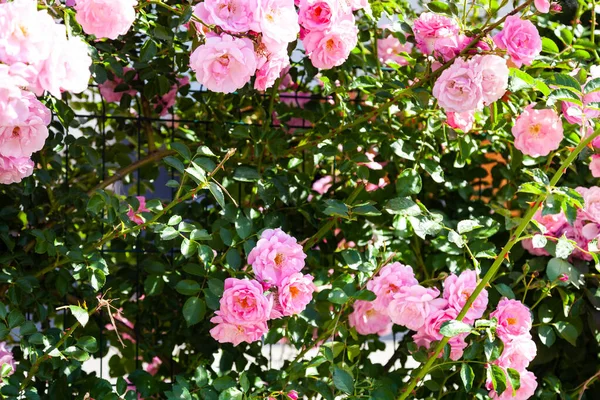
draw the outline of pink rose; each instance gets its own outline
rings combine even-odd
[[[475,110],[481,107],[483,102],[482,81],[482,76],[477,67],[477,62],[469,62],[459,57],[448,69],[443,71],[439,78],[435,82],[433,90],[433,94],[437,99],[441,107],[447,112],[456,112],[458,113]]]
[[[124,91],[115,91],[116,87],[120,85],[126,84],[123,78],[116,76],[113,77],[115,78],[106,80],[105,82],[98,85],[99,91],[103,98],[107,102],[113,102],[118,103],[121,101],[123,94],[128,94],[133,97],[137,94],[137,90],[131,89]],[[126,66],[123,70],[123,75],[131,71],[135,71],[134,69]]]
[[[162,364],[162,360],[158,357],[154,356],[151,361],[144,369],[148,373],[153,376],[157,374],[159,369]]]
[[[237,325],[259,324],[270,319],[273,306],[273,298],[265,296],[262,285],[257,280],[252,280],[232,278],[225,279],[224,291],[220,303],[220,309],[215,313],[225,322]]]
[[[282,44],[286,44],[292,42],[296,39],[300,29],[298,21],[298,15],[295,9],[293,0],[257,0],[257,7],[254,16],[255,31],[262,32],[263,36],[275,42]]]
[[[578,247],[587,251],[590,239],[596,238],[594,234],[598,232],[598,228],[596,223],[584,223],[582,219],[581,220],[579,215],[578,218],[575,222],[574,226],[567,225],[563,233],[567,239],[575,241]],[[590,261],[594,258],[589,254],[582,251],[575,247],[570,257]]]
[[[295,273],[282,280],[279,290],[279,306],[281,307],[283,316],[288,316],[301,313],[311,301],[315,287],[313,283],[313,277],[309,275],[304,275],[301,273]]]
[[[459,27],[455,20],[441,15],[430,12],[425,12],[416,19],[413,24],[413,30],[417,46],[422,53],[427,55],[432,54],[436,40],[449,37],[456,36],[459,31]]]
[[[372,302],[375,310],[386,313],[389,304],[402,287],[417,285],[418,283],[414,275],[413,269],[398,262],[394,262],[385,266],[380,270],[379,274],[367,282],[367,289],[373,292],[378,297]]]
[[[572,124],[585,124],[591,128],[591,122],[600,116],[600,110],[597,110],[592,103],[596,103],[600,102],[600,92],[592,92],[579,97],[580,101],[582,102],[583,106],[571,102],[565,101],[562,102],[561,107],[563,115],[566,121]],[[593,79],[600,77],[600,71],[595,66],[590,69],[590,75],[587,80],[586,83]],[[572,71],[571,75],[575,75],[580,71],[577,69]]]
[[[19,183],[24,178],[32,175],[34,167],[33,161],[27,157],[22,157],[18,158],[14,157],[7,157],[0,155],[0,184],[4,184]]]
[[[430,348],[432,342],[442,340],[443,336],[440,332],[441,327],[444,322],[456,319],[458,312],[453,308],[448,308],[444,309],[439,309],[432,312],[428,315],[423,325],[413,336],[413,340],[418,347]],[[450,358],[455,361],[461,358],[465,349],[468,345],[465,340],[469,333],[464,333],[450,338],[449,342],[451,349]]]
[[[393,299],[388,306],[388,312],[391,319],[395,324],[405,326],[410,329],[417,331],[423,326],[428,315],[435,311],[445,307],[447,303],[444,299],[437,299],[440,293],[438,289],[434,288],[425,288],[419,284],[400,288],[399,292],[394,295]]]
[[[413,46],[409,41],[403,44],[396,38],[390,34],[386,38],[377,40],[377,48],[379,60],[384,63],[393,62],[399,65],[404,66],[408,65],[408,62],[405,57],[401,56],[400,53],[405,53],[409,54],[412,52]]]
[[[590,171],[592,172],[592,176],[595,178],[600,178],[600,154],[594,154],[592,155],[592,159],[590,162]]]
[[[146,206],[146,200],[144,196],[136,196],[137,200],[138,200],[139,204],[137,211],[134,211],[132,207],[130,205],[127,215],[131,221],[139,225],[143,224],[145,222],[141,215],[141,213],[146,212],[151,212],[151,210],[147,209]]]
[[[472,62],[475,62],[481,74],[482,81],[481,81],[483,96],[483,100],[484,104],[488,105],[493,103],[505,95],[508,84],[509,69],[504,59],[495,55],[477,55],[473,57]]]
[[[506,379],[507,388],[499,397],[496,392],[492,390],[492,381],[487,381],[486,386],[490,392],[489,394],[492,399],[505,400],[526,400],[534,396],[537,385],[536,377],[532,372],[525,370],[520,372],[520,388],[516,391],[515,396],[512,396],[512,387],[509,379]]]
[[[204,23],[211,25],[217,25],[225,31],[235,33],[245,33],[251,29],[251,25],[254,20],[254,15],[257,5],[256,0],[207,0],[194,6],[194,14],[198,16]]]
[[[445,37],[437,39],[434,43],[434,49],[433,54],[441,58],[444,62],[448,62],[460,53],[472,40],[466,36],[461,34]]]
[[[556,237],[561,236],[564,230],[569,225],[563,212],[556,214],[552,214],[542,215],[542,209],[539,209],[534,215],[533,219],[539,223],[545,230],[544,234]],[[531,255],[542,256],[546,256],[550,254],[543,248],[533,248],[532,239],[526,239],[521,242],[523,246]]]
[[[312,186],[312,190],[322,195],[324,194],[332,187],[333,183],[333,178],[331,175],[327,175],[315,181]]]
[[[178,91],[183,87],[189,85],[189,77],[185,76],[176,79],[176,82],[166,94],[156,100],[156,104],[155,109],[159,112],[160,116],[164,116],[168,114],[170,108],[174,106],[176,99]]]
[[[559,115],[552,109],[533,109],[534,104],[531,104],[518,116],[515,123],[512,128],[512,132],[515,138],[515,147],[527,155],[533,157],[546,156],[552,151],[558,149],[559,145],[563,138],[563,128]]]
[[[350,327],[354,327],[358,333],[362,335],[377,334],[381,336],[385,335],[391,332],[392,323],[389,316],[385,313],[380,312],[374,309],[372,302],[367,301],[357,300],[353,306],[354,310],[349,316],[349,321]]]
[[[12,375],[15,371],[16,370],[16,366],[13,354],[10,350],[6,348],[6,343],[1,341],[0,346],[0,367],[4,366],[5,364],[10,365],[11,369],[8,375]]]
[[[287,393],[287,397],[292,400],[298,400],[298,392],[294,390],[292,390]]]
[[[322,31],[332,26],[342,15],[342,11],[339,6],[339,2],[334,0],[301,0],[298,13],[300,26],[308,30],[318,30]]]
[[[445,279],[443,283],[444,290],[442,297],[448,301],[448,306],[455,309],[458,313],[461,311],[478,284],[478,279],[477,272],[473,270],[464,270],[459,276],[452,274]],[[464,321],[470,323],[482,317],[487,307],[488,301],[488,293],[486,289],[482,290],[473,303],[465,316]]]
[[[537,353],[537,348],[535,343],[529,335],[522,335],[516,337],[509,341],[504,343],[504,348],[501,355],[494,363],[504,368],[511,368],[520,371],[524,370],[535,357]]]
[[[268,332],[268,326],[265,321],[256,323],[242,325],[227,322],[219,316],[216,316],[211,319],[211,322],[218,324],[213,328],[210,331],[211,336],[220,343],[231,343],[236,346],[243,342],[252,343],[259,340],[264,334]]]
[[[541,13],[548,13],[550,10],[550,1],[548,0],[534,0],[534,4],[537,10]]]
[[[276,229],[268,229],[263,232],[255,247],[248,253],[248,263],[252,265],[253,271],[257,279],[268,284],[273,285],[280,286],[286,277],[302,270],[306,256],[301,245],[298,244],[295,238],[285,233],[279,228]]]
[[[329,69],[340,65],[344,63],[348,57],[352,49],[356,46],[358,39],[358,29],[352,20],[344,20],[339,23],[324,31],[312,31],[307,33],[303,40],[306,51],[312,63],[316,68],[325,69]]]
[[[119,35],[123,35],[128,32],[136,18],[135,12],[136,0],[77,0],[75,6],[77,22],[81,25],[85,33],[101,38],[116,39]]]
[[[466,111],[461,113],[449,112],[446,113],[446,122],[451,128],[455,129],[459,129],[465,133],[469,132],[472,128],[475,121],[474,111]]]
[[[542,48],[542,44],[540,36],[535,26],[530,20],[523,20],[517,16],[511,15],[506,18],[503,29],[497,34],[493,38],[494,43],[501,49],[506,50],[512,61],[517,67],[521,67],[523,64],[530,65],[533,60],[538,56]]]
[[[496,330],[498,337],[505,343],[518,336],[528,336],[532,326],[532,322],[530,310],[524,305],[520,301],[503,298],[499,303],[495,311],[490,314],[490,318],[496,318],[498,322]]]
[[[30,157],[33,153],[42,149],[48,136],[48,132],[47,125],[49,125],[51,120],[51,115],[50,110],[39,101],[34,94],[26,91],[21,91],[20,96],[16,98],[12,97],[8,99],[10,101],[9,105],[14,111],[18,112],[16,119],[12,118],[5,119],[0,111],[0,151],[0,155],[8,157]],[[0,94],[0,98],[4,97]]]
[[[257,62],[252,41],[245,38],[241,39],[225,34],[218,36],[208,37],[203,45],[199,46],[190,56],[190,66],[195,72],[198,81],[208,89],[215,92],[230,93],[241,88],[250,80],[256,69]]]
[[[254,89],[263,91],[273,86],[276,80],[280,77],[282,72],[290,66],[290,61],[286,47],[282,47],[279,51],[268,53],[266,57],[258,57],[259,61],[257,67]]]
[[[578,219],[590,221],[600,225],[600,187],[593,186],[589,188],[579,187],[575,189],[582,195],[584,201],[584,205],[583,209],[579,211]]]

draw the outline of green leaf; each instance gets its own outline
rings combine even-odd
[[[127,390],[127,382],[122,377],[118,377],[117,381],[116,388],[117,393],[121,396],[123,396]]]
[[[557,331],[560,337],[568,341],[571,345],[576,346],[577,344],[577,338],[579,334],[575,326],[570,323],[563,321],[558,321],[553,324]]]
[[[387,212],[391,214],[399,214],[409,216],[415,216],[421,214],[421,210],[417,204],[412,200],[408,198],[401,198],[400,197],[389,200],[384,207]]]
[[[197,243],[186,238],[182,241],[181,247],[181,251],[182,255],[186,258],[189,258],[195,254],[197,249]]]
[[[185,169],[185,172],[189,174],[194,180],[198,185],[206,183],[207,180],[205,171],[199,165],[194,162],[191,162],[191,166]]]
[[[179,224],[182,220],[182,217],[178,215],[171,216],[168,222],[167,225],[172,226]]]
[[[164,240],[171,240],[179,236],[179,232],[174,228],[172,227],[166,227],[161,233],[161,239]]]
[[[224,195],[220,187],[214,182],[210,182],[209,185],[209,189],[211,193],[217,201],[219,205],[223,208],[225,208],[226,207]]]
[[[183,315],[188,327],[192,326],[198,323],[203,319],[206,312],[206,306],[204,300],[200,299],[196,297],[189,297],[186,301],[183,307]]]
[[[555,253],[557,258],[566,259],[569,257],[575,248],[574,244],[568,239],[563,235],[556,243]]]
[[[506,382],[506,374],[502,368],[492,363],[491,368],[488,369],[488,373],[492,381],[492,385],[498,396],[499,396],[507,389]]]
[[[354,380],[352,376],[345,370],[337,366],[333,366],[333,383],[337,389],[348,394],[352,394],[354,391]]]
[[[474,220],[463,220],[458,223],[457,228],[458,233],[463,234],[467,233],[479,228],[484,227],[478,221]]]
[[[371,205],[360,205],[362,206],[357,206],[352,208],[352,214],[358,215],[371,216],[378,216],[383,214],[378,210],[378,209]]]
[[[185,170],[185,167],[183,163],[177,158],[173,156],[168,156],[163,159],[166,164],[174,168],[178,171],[183,174]]]
[[[445,322],[442,324],[439,332],[443,335],[447,337],[453,337],[463,333],[471,332],[472,328],[470,325],[461,321],[451,320]]]
[[[499,293],[503,296],[508,298],[509,299],[515,299],[515,295],[512,289],[507,285],[503,283],[499,283],[494,285],[494,286]]]
[[[181,142],[172,142],[170,146],[174,150],[182,156],[185,161],[190,161],[191,159],[191,152],[188,147],[188,146]]]
[[[544,235],[538,234],[536,234],[532,239],[532,244],[533,248],[543,248],[545,247],[547,243],[547,239]]]
[[[347,294],[340,288],[333,288],[329,294],[328,296],[328,300],[333,303],[338,304],[345,304],[348,300],[349,299]]]
[[[342,202],[338,200],[333,199],[329,199],[325,201],[326,208],[323,211],[324,214],[331,216],[338,216],[344,218],[348,218],[348,212],[349,210],[347,205]]]
[[[600,78],[594,78],[587,82],[585,86],[585,93],[588,94],[595,92],[600,91]]]
[[[201,365],[200,365],[195,370],[193,379],[197,386],[200,387],[206,386],[208,383],[208,379],[209,377],[207,372],[205,368]]]
[[[473,383],[474,379],[474,373],[471,367],[466,363],[462,363],[460,372],[460,376],[464,387],[467,392],[469,392],[472,388]]]
[[[546,37],[542,37],[542,51],[549,53],[555,54],[559,54],[559,49],[555,42],[550,39]]]
[[[406,197],[412,195],[419,194],[422,188],[422,183],[421,178],[417,171],[413,169],[405,169],[399,176],[396,185],[396,190],[398,195],[402,197]]]
[[[237,249],[233,248],[231,248],[227,251],[226,256],[226,261],[229,267],[234,270],[239,270],[241,266],[241,258]]]
[[[218,400],[242,400],[243,398],[243,392],[241,391],[237,388],[229,388],[219,394]]]
[[[151,274],[145,279],[144,286],[144,291],[147,296],[151,296],[161,294],[163,290],[164,284],[163,278],[159,275]]]
[[[541,343],[548,347],[551,347],[554,343],[556,339],[556,336],[553,328],[549,325],[543,325],[538,327],[538,335],[540,339]]]
[[[570,283],[579,288],[581,284],[581,275],[579,271],[571,264],[565,260],[560,258],[552,258],[548,263],[546,270],[547,276],[550,281],[554,281],[564,274],[568,277],[568,282],[558,282],[561,284],[566,284]]]
[[[554,316],[554,312],[546,303],[542,303],[539,308],[538,311],[538,317],[540,321],[541,322],[546,324],[547,323],[551,322]]]
[[[245,239],[251,234],[252,230],[252,223],[249,219],[244,216],[240,214],[240,216],[236,219],[235,223],[235,227],[236,231],[240,237],[240,238]]]
[[[577,80],[570,75],[562,74],[556,74],[552,76],[551,81],[552,85],[572,90],[577,93],[581,93],[581,86]]]
[[[515,396],[516,391],[520,388],[520,373],[516,370],[511,368],[507,368],[507,372],[508,376],[512,389],[512,396]]]
[[[68,306],[74,316],[81,325],[83,327],[85,327],[89,320],[89,316],[88,311],[78,306],[73,305],[69,305],[71,306]]]
[[[201,289],[200,284],[197,282],[193,280],[183,280],[178,282],[175,288],[178,292],[184,295],[194,295],[198,293]]]
[[[239,166],[234,172],[233,179],[244,182],[257,182],[260,178],[260,176],[256,169],[257,168],[245,166]]]
[[[490,341],[487,337],[484,342],[484,352],[487,361],[493,361],[497,359],[502,354],[504,347],[503,343],[498,337],[494,341]]]
[[[427,6],[430,10],[436,13],[441,13],[445,14],[450,15],[452,14],[450,10],[450,8],[448,4],[440,1],[434,1],[429,3],[428,2]]]
[[[212,235],[211,235],[204,229],[195,229],[191,232],[190,237],[190,239],[196,241],[203,241],[212,240]]]
[[[98,349],[98,344],[95,337],[89,336],[81,336],[77,341],[77,346],[90,353],[95,353]]]

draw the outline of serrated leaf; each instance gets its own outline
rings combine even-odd
[[[337,389],[348,394],[352,394],[354,391],[354,380],[352,376],[345,370],[337,366],[333,366],[333,383]]]
[[[465,323],[461,321],[453,320],[442,323],[439,333],[447,337],[453,337],[463,333],[471,332],[472,328],[470,325]]]

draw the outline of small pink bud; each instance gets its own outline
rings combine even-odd
[[[558,3],[552,3],[550,8],[551,12],[555,13],[559,13],[562,12],[562,6]]]
[[[564,273],[560,275],[558,279],[562,282],[567,282],[569,280],[568,276]]]
[[[292,400],[296,400],[298,399],[298,395],[297,391],[293,390],[292,390],[286,394]]]

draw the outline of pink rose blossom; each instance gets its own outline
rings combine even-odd
[[[194,14],[205,23],[211,25],[217,25],[225,31],[235,33],[244,33],[251,30],[251,26],[254,20],[254,15],[257,5],[257,0],[207,0],[194,6]]]
[[[481,107],[483,102],[482,81],[482,76],[475,62],[469,62],[459,57],[448,69],[445,69],[434,84],[433,93],[442,108],[447,112],[456,112],[458,113],[475,110]]]
[[[379,312],[373,308],[373,302],[358,300],[353,304],[354,310],[349,316],[349,322],[350,326],[355,328],[358,333],[362,335],[377,334],[381,336],[390,333],[392,324],[389,316],[385,313]]]
[[[137,0],[77,0],[75,6],[77,22],[81,25],[85,33],[101,38],[116,39],[119,35],[123,35],[127,33],[135,20],[135,7],[137,4]]]
[[[377,48],[379,60],[384,63],[393,62],[399,65],[404,66],[408,65],[408,62],[405,57],[401,56],[400,53],[405,53],[410,54],[413,48],[413,44],[409,42],[403,44],[396,38],[390,34],[386,38],[377,40]]]
[[[22,157],[18,158],[14,157],[7,157],[0,155],[0,184],[4,184],[19,183],[24,178],[32,175],[34,167],[33,161],[27,157]]]
[[[446,122],[451,128],[455,129],[459,129],[465,133],[469,132],[472,128],[475,121],[474,111],[466,111],[461,113],[449,112],[446,113]]]
[[[495,311],[490,314],[490,318],[496,318],[498,322],[496,330],[499,338],[505,343],[518,336],[529,336],[532,325],[531,313],[529,309],[519,301],[503,298],[499,303]]]
[[[550,10],[550,1],[548,0],[534,0],[534,4],[537,10],[541,13],[548,13]]]
[[[219,316],[216,316],[211,319],[211,322],[218,324],[213,328],[210,331],[211,336],[220,343],[231,343],[236,346],[243,342],[252,343],[258,340],[268,331],[268,327],[266,321],[255,323],[241,325],[227,322]]]
[[[257,0],[257,7],[254,16],[255,31],[262,32],[263,36],[275,42],[282,44],[286,44],[292,42],[296,39],[300,29],[298,21],[298,15],[295,9],[293,0]]]
[[[248,263],[252,265],[253,271],[258,280],[273,285],[281,285],[285,278],[293,274],[302,270],[306,256],[301,245],[298,244],[295,238],[285,233],[279,228],[275,229],[268,229],[264,231],[256,245],[251,251],[248,256]]]
[[[493,37],[494,43],[501,49],[506,50],[512,61],[517,67],[521,67],[523,64],[528,65],[540,54],[542,48],[542,44],[540,36],[534,24],[528,20],[523,20],[517,16],[511,15],[506,18],[503,29]]]
[[[258,60],[254,89],[263,91],[273,86],[276,80],[280,77],[282,72],[290,66],[290,61],[286,47],[282,47],[278,51],[269,53],[266,57],[259,57]]]
[[[578,218],[573,226],[568,225],[563,232],[563,233],[567,239],[575,241],[578,247],[587,251],[590,239],[587,238],[586,235],[591,238],[593,232],[597,232],[598,230],[596,223],[584,223],[578,215]],[[593,258],[591,255],[576,248],[572,251],[571,257],[587,261],[591,261]]]
[[[149,373],[150,375],[154,376],[157,374],[159,369],[162,364],[162,360],[158,357],[154,356],[156,357],[153,357],[150,363],[145,367],[145,371]]]
[[[542,209],[539,209],[534,215],[533,219],[539,223],[545,230],[543,234],[557,237],[561,236],[563,231],[567,228],[568,224],[564,213],[542,215]],[[546,256],[550,254],[543,248],[533,248],[532,239],[526,239],[521,242],[523,246],[531,255],[542,256]]]
[[[536,377],[532,372],[525,370],[520,372],[520,388],[516,391],[515,396],[512,396],[512,387],[509,379],[506,379],[506,389],[499,397],[497,394],[492,388],[492,381],[487,381],[486,386],[490,392],[489,394],[491,399],[506,400],[526,400],[534,396],[537,385]]]
[[[377,297],[372,303],[375,310],[382,312],[386,312],[389,304],[396,294],[400,292],[401,288],[418,284],[413,271],[412,267],[404,265],[398,262],[394,262],[385,266],[380,270],[379,274],[367,282],[367,289],[375,293]]]
[[[593,186],[589,188],[579,187],[575,189],[582,195],[584,202],[584,208],[579,211],[578,219],[590,221],[600,225],[600,187]]]
[[[177,78],[176,82],[166,94],[159,98],[157,100],[156,110],[158,111],[160,116],[164,116],[168,114],[170,108],[174,106],[176,101],[177,94],[180,88],[189,85],[189,77],[185,76],[186,77]]]
[[[51,115],[50,110],[46,107],[36,98],[34,94],[26,91],[21,91],[20,98],[8,98],[8,106],[18,113],[16,119],[12,118],[5,119],[0,111],[0,146],[0,155],[8,157],[30,157],[33,153],[42,149],[48,136],[48,132],[47,125],[49,125],[51,120]],[[0,94],[0,98],[4,97]]]
[[[419,284],[400,288],[399,292],[394,295],[393,299],[388,306],[388,313],[392,321],[396,324],[404,326],[412,330],[417,331],[423,326],[428,315],[435,311],[445,307],[447,303],[444,299],[437,298],[440,293],[438,289],[434,288],[425,288]]]
[[[448,306],[455,309],[458,313],[461,311],[469,298],[478,284],[478,279],[477,272],[473,270],[464,270],[459,276],[452,274],[445,279],[443,284],[444,288],[443,294],[443,298],[448,301]],[[488,293],[485,289],[481,291],[465,316],[464,321],[468,323],[472,323],[477,319],[481,318],[487,307],[488,301]]]
[[[342,10],[340,10],[339,2],[335,0],[301,0],[298,13],[299,18],[299,22],[302,27],[310,31],[313,30],[318,30],[322,31],[329,28],[338,21],[338,19],[342,17]]]
[[[349,56],[352,49],[356,46],[358,39],[358,29],[352,20],[344,20],[339,23],[324,31],[312,31],[306,34],[303,41],[306,51],[312,63],[316,68],[325,69],[329,69],[343,64]]]
[[[558,278],[559,281],[564,282],[568,282],[569,280],[569,276],[564,273],[562,274],[561,274]]]
[[[481,82],[483,95],[483,100],[484,104],[488,105],[493,103],[505,95],[508,84],[509,69],[504,59],[495,55],[475,55],[471,61],[476,63],[477,67],[481,74],[482,80]]]
[[[298,392],[294,390],[292,390],[287,393],[287,397],[292,400],[298,400]]]
[[[453,308],[447,308],[445,309],[439,309],[432,312],[428,315],[422,327],[413,336],[413,340],[418,347],[430,348],[432,342],[442,340],[444,336],[439,332],[443,323],[457,318],[458,311]],[[450,358],[455,361],[462,357],[464,350],[467,346],[465,339],[468,335],[468,333],[464,333],[450,338],[449,342],[451,349]]]
[[[0,346],[0,368],[4,366],[4,365],[8,365],[12,368],[8,374],[8,375],[12,375],[15,371],[16,370],[16,366],[13,354],[8,348],[7,350],[6,343],[1,341]]]
[[[456,36],[459,31],[459,26],[455,20],[441,15],[430,12],[425,12],[416,19],[413,24],[413,30],[417,46],[422,53],[427,55],[433,53],[435,43],[438,39]]]
[[[252,280],[232,278],[225,279],[224,291],[220,303],[220,309],[215,313],[225,322],[236,325],[241,325],[258,324],[266,321],[270,319],[273,306],[273,299],[265,295],[262,285],[257,280]]]
[[[527,155],[533,157],[546,156],[552,151],[558,149],[563,137],[563,128],[559,115],[552,109],[533,109],[534,104],[531,104],[518,116],[515,123],[512,128],[512,132],[515,138],[515,147]]]
[[[504,368],[511,368],[520,371],[524,370],[535,357],[537,353],[537,348],[535,343],[529,335],[522,335],[516,337],[509,341],[504,343],[504,348],[501,355],[494,363]]]
[[[448,62],[458,55],[461,51],[465,49],[467,45],[471,42],[471,39],[466,36],[462,34],[445,37],[440,38],[435,41],[433,54],[441,58],[444,62]]]
[[[312,186],[312,190],[322,195],[326,193],[333,185],[333,178],[331,175],[327,175],[315,181]]]
[[[571,102],[565,101],[562,102],[561,107],[563,115],[566,121],[572,124],[584,124],[591,128],[592,121],[600,116],[600,110],[597,110],[592,103],[596,103],[600,102],[600,92],[593,92],[578,97],[582,104],[582,106]],[[587,80],[586,83],[593,79],[600,77],[600,72],[596,66],[590,67],[590,75]],[[575,75],[580,71],[577,69],[572,71],[571,75]]]
[[[221,36],[208,37],[205,43],[197,48],[190,56],[190,66],[196,72],[197,80],[208,89],[215,92],[230,93],[241,88],[250,80],[256,69],[257,62],[252,41],[245,38],[241,39],[225,34]]]
[[[128,94],[133,97],[137,94],[137,90],[131,89],[124,91],[120,91],[116,92],[115,89],[120,85],[126,84],[124,79],[117,76],[113,76],[115,78],[106,80],[105,82],[98,85],[99,91],[103,98],[107,102],[114,102],[118,103],[121,101],[123,94]],[[136,71],[132,68],[126,67],[123,70],[123,75],[131,71]]]
[[[146,212],[150,212],[152,211],[146,208],[146,200],[144,196],[136,196],[137,200],[138,200],[139,204],[137,211],[134,211],[130,205],[127,215],[130,220],[138,225],[140,225],[145,222],[140,213]]]
[[[288,316],[301,313],[311,301],[315,287],[313,283],[313,277],[309,275],[304,275],[301,273],[295,273],[282,280],[279,290],[279,306],[281,307],[283,316]]]

